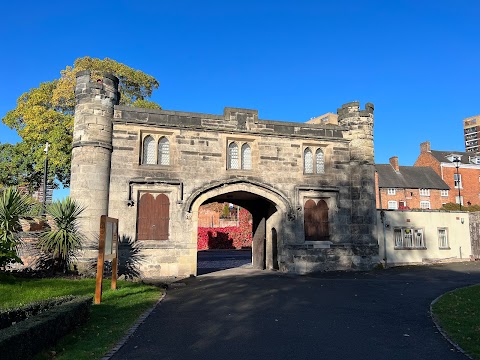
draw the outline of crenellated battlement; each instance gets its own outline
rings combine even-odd
[[[344,132],[344,138],[351,140],[350,146],[351,150],[351,159],[366,163],[373,164],[374,160],[373,143],[374,108],[374,104],[369,102],[365,104],[365,110],[360,110],[360,104],[358,101],[347,103],[337,110],[339,125],[344,127],[348,130]]]
[[[118,91],[119,79],[114,75],[109,73],[105,73],[100,76],[92,78],[92,73],[88,70],[77,72],[76,77],[75,97],[78,105],[86,101],[91,101],[92,96],[99,100],[109,99],[112,103],[112,105],[119,105],[120,95]]]
[[[374,109],[374,104],[369,102],[365,104],[365,110],[360,110],[360,103],[357,101],[353,102],[350,102],[342,105],[342,107],[337,109],[338,120],[340,124],[343,119],[353,117],[351,116],[366,117],[373,117]]]

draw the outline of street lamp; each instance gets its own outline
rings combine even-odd
[[[454,164],[455,163],[457,179],[458,195],[459,207],[460,211],[462,210],[461,197],[461,183],[459,173],[459,169],[460,163],[461,161],[459,157],[455,157],[453,160]]]
[[[43,189],[43,210],[45,214],[46,208],[46,201],[47,187],[47,183],[48,163],[48,154],[49,144],[47,141],[45,145],[44,152],[46,153],[44,165],[44,170]]]

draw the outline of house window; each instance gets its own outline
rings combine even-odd
[[[463,207],[463,196],[456,196],[455,199],[456,204],[461,204]]]
[[[313,155],[311,150],[309,149],[311,148],[306,148],[304,151],[304,173],[307,174],[313,174]]]
[[[454,187],[457,188],[462,188],[462,183],[461,174],[454,174]]]
[[[438,228],[438,236],[439,248],[442,249],[449,249],[448,238],[447,232],[447,228]]]
[[[163,137],[159,140],[158,145],[158,164],[163,165],[170,165],[169,140],[165,137]]]
[[[395,201],[388,201],[388,209],[394,209],[394,210],[398,209],[397,202]]]
[[[394,188],[388,188],[387,191],[387,195],[396,195],[396,189]]]
[[[420,208],[423,209],[430,209],[430,201],[420,201]]]
[[[304,223],[305,241],[317,241],[328,240],[329,232],[328,211],[328,207],[325,201],[320,199],[317,204],[314,199],[310,199],[305,202],[304,209]]]
[[[444,197],[448,197],[448,190],[441,190],[441,196]]]
[[[395,249],[426,249],[424,236],[423,235],[423,229],[415,228],[403,227],[405,228],[394,228],[394,241]]]
[[[149,135],[145,137],[143,144],[143,151],[142,164],[155,164],[155,141],[153,137]]]
[[[420,189],[420,196],[430,196],[430,189]]]
[[[229,144],[228,149],[228,169],[239,169],[239,158],[238,145],[234,142],[233,142]]]
[[[322,150],[323,149],[317,149],[316,152],[316,173],[319,174],[324,173],[324,154]]]
[[[251,149],[251,147],[247,144],[246,143],[242,145],[241,160],[241,168],[245,170],[251,170],[252,168]]]
[[[159,194],[145,193],[141,195],[138,203],[137,234],[137,240],[167,240],[169,237],[169,200],[167,195],[162,193]]]

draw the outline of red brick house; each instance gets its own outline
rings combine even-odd
[[[416,167],[423,167],[427,166],[431,168],[449,185],[450,189],[448,196],[444,202],[447,203],[460,203],[465,206],[474,205],[480,205],[480,153],[453,151],[443,151],[431,150],[429,140],[420,144],[420,154],[414,165]],[[456,162],[457,158],[460,161]]]
[[[401,210],[414,209],[439,209],[445,201],[449,192],[449,186],[429,167],[398,166],[398,157],[394,156],[389,159],[389,164],[375,164],[376,205],[377,209],[397,209]]]

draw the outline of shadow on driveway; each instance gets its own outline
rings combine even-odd
[[[395,359],[432,359],[436,360],[467,359],[458,352],[439,334],[430,317],[429,308],[431,301],[446,291],[480,282],[480,263],[467,263],[417,267],[406,267],[360,273],[346,272],[318,273],[305,276],[286,275],[282,273],[239,268],[222,271],[186,280],[187,286],[170,290],[165,298],[121,349],[114,355],[112,359],[230,359]]]

